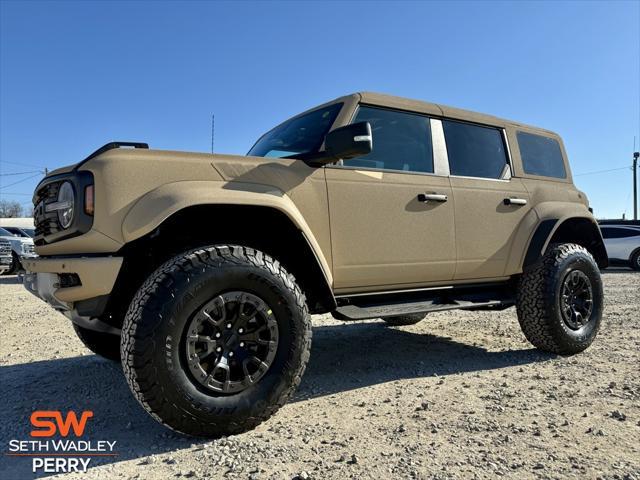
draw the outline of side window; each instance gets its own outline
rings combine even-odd
[[[608,239],[625,238],[637,236],[640,236],[640,229],[637,230],[628,228],[618,228],[604,227],[600,230],[602,231],[603,238]]]
[[[430,173],[434,173],[433,157],[429,117],[420,115],[365,106],[360,106],[353,123],[368,121],[371,125],[373,138],[373,151],[367,155],[344,161],[345,166],[354,167],[383,169]]]
[[[556,139],[539,135],[523,132],[517,132],[517,138],[524,170],[527,174],[558,178],[566,178],[566,173],[562,154],[559,143]]]
[[[449,120],[443,120],[443,126],[449,162],[450,174],[457,176],[464,176],[496,179],[500,179],[507,163],[507,158],[502,133],[499,129],[472,124]]]

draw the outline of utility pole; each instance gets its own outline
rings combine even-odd
[[[634,208],[634,220],[638,220],[637,211],[638,207],[637,188],[637,181],[638,159],[640,156],[640,152],[634,152],[633,157],[633,186]]]

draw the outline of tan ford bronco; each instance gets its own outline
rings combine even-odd
[[[34,196],[37,259],[26,260],[25,287],[71,319],[79,338],[95,353],[120,362],[135,397],[153,417],[174,430],[194,435],[215,436],[236,433],[255,427],[283,406],[298,385],[310,355],[312,314],[330,313],[344,321],[381,318],[393,326],[417,323],[429,312],[452,309],[499,310],[515,306],[524,335],[535,347],[558,354],[573,354],[588,348],[599,330],[603,308],[603,288],[598,270],[609,263],[600,233],[584,194],[575,188],[561,138],[550,131],[459,109],[373,93],[359,93],[342,97],[293,117],[263,135],[245,156],[149,150],[146,144],[117,142],[106,145],[79,163],[50,173],[37,187]]]

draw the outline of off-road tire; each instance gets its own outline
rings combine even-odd
[[[592,255],[582,246],[575,244],[552,244],[541,258],[529,269],[522,274],[518,284],[516,306],[519,323],[526,338],[538,349],[556,354],[569,355],[583,351],[593,342],[599,330],[603,309],[603,289],[599,269]],[[561,287],[568,274],[576,269],[584,273],[590,282],[592,293],[592,311],[586,323],[580,329],[571,329],[563,319],[560,303]]]
[[[419,313],[417,314],[411,314],[398,316],[384,317],[383,320],[390,326],[407,326],[417,324],[425,318],[427,314],[423,313]]]
[[[633,254],[630,259],[630,266],[633,270],[640,271],[640,249],[633,253]]]
[[[73,327],[78,337],[86,347],[94,353],[102,357],[113,361],[120,362],[120,338],[118,335],[90,330],[80,326],[73,324]]]
[[[8,268],[8,269],[3,272],[3,274],[9,275],[13,275],[18,273],[22,268],[22,265],[19,257],[16,253],[12,251],[12,262]]]
[[[172,429],[189,435],[211,437],[241,433],[265,421],[287,402],[299,384],[309,358],[311,342],[311,321],[304,296],[294,279],[278,262],[262,252],[241,246],[227,246],[215,245],[192,250],[175,257],[158,268],[144,283],[134,297],[125,318],[122,330],[121,351],[125,376],[134,395],[141,404],[156,420]],[[191,377],[182,355],[181,341],[188,321],[209,301],[220,293],[239,289],[248,291],[264,300],[277,320],[279,336],[275,357],[267,371],[257,382],[237,393],[219,394],[209,391]]]

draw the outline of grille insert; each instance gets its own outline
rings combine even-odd
[[[10,242],[6,241],[0,241],[0,256],[7,256],[11,255],[12,250]]]
[[[57,181],[42,186],[36,193],[34,197],[34,213],[35,235],[35,243],[38,245],[44,244],[44,237],[51,235],[60,231],[56,211],[47,213],[44,206],[57,201],[58,192],[62,181]]]

